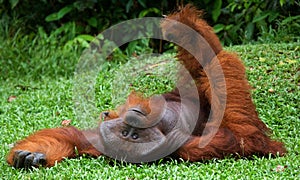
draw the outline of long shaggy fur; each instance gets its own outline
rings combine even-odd
[[[207,46],[203,44],[203,40],[195,39],[187,35],[173,24],[166,21],[161,24],[162,30],[165,34],[181,38],[182,43],[197,50],[195,57],[182,47],[178,47],[178,53],[177,58],[189,72],[196,83],[200,101],[200,110],[199,117],[196,128],[187,142],[174,153],[178,158],[178,156],[186,160],[194,161],[205,160],[215,158],[223,158],[229,155],[236,155],[239,157],[247,157],[253,155],[284,155],[286,150],[281,142],[273,140],[269,137],[270,131],[264,123],[259,118],[251,98],[250,87],[245,74],[245,68],[241,61],[236,54],[230,53],[223,50],[220,42],[210,26],[201,18],[202,12],[190,5],[187,5],[179,10],[179,11],[169,15],[166,19],[176,20],[190,27],[199,33],[207,42],[211,46],[212,52]],[[64,128],[45,129],[38,132],[17,143],[11,150],[6,161],[13,166],[16,151],[23,150],[33,152],[39,152],[45,154],[47,159],[46,166],[51,166],[67,157],[71,158],[77,155],[86,154],[97,157],[103,154],[96,150],[86,138],[97,142],[97,133],[86,131],[81,131],[73,127],[68,127]],[[210,128],[217,128],[217,132],[208,145],[203,148],[199,147],[199,143],[206,138],[206,134],[203,134],[203,129],[207,124],[210,111],[218,109],[218,102],[213,106],[212,99],[213,95],[222,96],[226,95],[226,106],[223,118],[220,127],[214,127],[213,123]],[[149,104],[146,100],[132,94],[129,98],[126,104],[117,110],[111,113],[107,116],[107,120],[118,117],[125,109],[133,104],[141,104],[146,111]],[[175,90],[172,92],[164,94],[166,101],[172,101],[176,102],[180,101],[179,91]],[[214,73],[220,67],[224,73],[225,81],[219,80],[221,77]],[[226,88],[226,92],[221,91],[222,88]],[[213,113],[217,114],[220,112],[216,111]]]
[[[182,40],[183,44],[194,42],[191,46],[199,49],[197,57],[201,57],[200,62],[185,49],[178,47],[178,53],[177,58],[191,74],[198,85],[198,89],[200,96],[201,106],[211,106],[212,93],[222,93],[218,92],[218,86],[225,86],[219,81],[209,81],[207,74],[213,76],[214,69],[221,65],[225,78],[226,93],[226,108],[222,122],[218,132],[209,144],[203,148],[198,147],[202,137],[198,136],[194,136],[183,146],[177,152],[181,158],[193,161],[215,158],[222,158],[231,154],[238,154],[238,156],[263,155],[273,154],[284,155],[286,151],[282,143],[270,139],[269,135],[270,131],[264,123],[259,118],[251,98],[251,88],[246,78],[245,68],[242,62],[237,55],[223,50],[220,42],[210,26],[201,18],[202,12],[189,4],[177,12],[166,17],[169,19],[178,21],[192,28],[205,38],[207,42],[213,50],[216,56],[212,58],[204,53],[209,52],[201,43],[193,41],[186,41]],[[167,34],[171,32],[174,37],[184,37],[184,33],[178,28],[173,29],[173,25],[169,23],[162,23],[163,32]],[[211,86],[217,87],[213,92]],[[200,122],[206,122],[200,119],[199,119]],[[209,77],[217,79],[219,77]]]

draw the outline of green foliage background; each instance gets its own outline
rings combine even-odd
[[[1,27],[5,30],[7,36],[12,36],[21,28],[24,34],[36,33],[40,26],[48,33],[60,29],[62,34],[69,34],[69,40],[74,39],[77,35],[84,34],[96,35],[112,25],[129,19],[148,16],[153,16],[160,17],[175,10],[177,6],[189,3],[192,3],[206,12],[206,18],[215,30],[225,45],[245,43],[258,40],[263,42],[267,41],[295,41],[299,38],[300,18],[300,8],[299,1],[295,0],[224,0],[203,0],[199,1],[193,0],[160,0],[162,1],[154,0],[78,0],[73,1],[69,0],[37,0],[33,1],[29,0],[0,0],[0,13],[1,17],[0,22]]]
[[[184,179],[299,179],[300,173],[299,147],[300,141],[299,133],[300,63],[299,32],[300,16],[299,1],[293,0],[245,0],[204,0],[200,1],[172,0],[153,1],[147,0],[74,0],[0,0],[0,124],[2,128],[0,140],[2,147],[0,151],[0,163],[1,179]],[[154,163],[147,163],[139,165],[127,163],[119,163],[108,158],[102,157],[95,159],[80,157],[76,159],[67,159],[58,165],[51,168],[34,169],[30,171],[17,170],[9,166],[6,162],[6,156],[13,143],[40,129],[61,126],[61,120],[71,119],[74,126],[80,127],[80,122],[76,117],[73,111],[72,88],[75,68],[82,51],[97,34],[114,24],[129,19],[148,16],[160,16],[173,11],[177,6],[189,2],[206,11],[205,17],[215,30],[225,45],[238,44],[247,44],[239,46],[227,46],[226,49],[238,53],[245,64],[249,81],[253,88],[252,93],[260,118],[272,129],[274,138],[284,142],[288,150],[288,154],[280,158],[273,158],[269,157],[237,160],[230,157],[223,160],[213,160],[206,162],[191,163],[173,159]],[[120,90],[113,87],[114,74],[129,63],[133,53],[139,58],[144,54],[154,51],[157,45],[146,39],[128,43],[126,47],[115,51],[110,61],[105,61],[104,70],[100,72],[95,90],[99,112],[116,107],[112,100],[112,92]],[[139,77],[132,81],[132,88],[150,94],[163,92],[173,87],[169,80],[161,78],[155,74],[141,73]],[[169,61],[174,54],[164,53],[162,57],[150,59],[158,64]],[[173,45],[164,44],[164,51],[173,51]],[[12,101],[7,101],[12,96],[17,98]],[[254,46],[248,43],[257,42]]]

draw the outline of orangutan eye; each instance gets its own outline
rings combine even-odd
[[[133,138],[131,139],[138,139],[139,137],[137,133],[133,133],[131,137]]]
[[[125,138],[127,136],[129,132],[127,130],[124,130],[123,129],[122,134]]]

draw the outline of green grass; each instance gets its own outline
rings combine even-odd
[[[299,115],[300,85],[300,50],[299,43],[285,44],[248,45],[228,47],[229,51],[236,51],[242,58],[247,68],[248,77],[253,88],[253,97],[260,117],[273,131],[273,137],[284,142],[289,152],[285,157],[275,158],[268,158],[238,159],[229,158],[222,160],[213,160],[203,163],[192,163],[175,160],[160,161],[156,163],[147,163],[140,165],[125,163],[117,163],[105,157],[94,159],[84,157],[66,160],[51,168],[34,169],[30,171],[18,170],[8,166],[5,159],[12,143],[27,136],[33,132],[43,128],[47,128],[61,126],[61,121],[65,119],[72,119],[72,125],[81,126],[81,122],[77,120],[73,111],[72,90],[73,83],[72,74],[74,67],[79,58],[78,50],[64,50],[58,45],[54,45],[50,42],[35,42],[27,41],[21,38],[17,42],[11,41],[0,41],[1,74],[0,83],[0,119],[1,133],[0,142],[2,146],[0,153],[0,166],[1,178],[6,179],[145,179],[270,179],[296,179],[300,177],[300,160],[299,156],[300,148],[300,137],[299,133],[300,125]],[[127,89],[122,86],[114,86],[115,82],[119,78],[114,76],[115,72],[121,72],[127,73],[131,66],[112,62],[107,62],[97,78],[96,95],[99,112],[106,109],[114,107],[117,102],[122,101],[122,97],[118,96],[118,92],[128,93],[132,89],[140,90],[148,94],[159,93],[169,90],[173,86],[172,76],[168,79],[164,76],[160,77],[155,71],[138,73],[137,77],[129,80],[132,84]],[[147,62],[153,60],[158,68],[169,65],[168,60],[173,58],[167,54],[157,58],[148,58]],[[285,166],[283,171],[276,172],[277,165]],[[11,102],[6,101],[11,96],[18,97]],[[115,95],[118,100],[114,100]]]

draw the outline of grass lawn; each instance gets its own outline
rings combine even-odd
[[[27,46],[23,41],[16,44],[10,42],[0,41],[0,64],[2,69],[0,73],[0,119],[1,133],[0,142],[3,146],[0,150],[0,179],[87,179],[172,179],[300,179],[300,137],[299,133],[300,127],[299,117],[300,111],[300,48],[299,43],[287,44],[267,44],[235,46],[226,48],[231,51],[236,51],[242,58],[247,68],[248,78],[253,88],[252,93],[260,117],[273,131],[273,137],[284,142],[289,152],[285,157],[275,158],[265,158],[242,159],[236,160],[232,158],[221,160],[213,160],[202,163],[191,163],[178,160],[170,160],[154,163],[146,163],[139,165],[127,163],[118,163],[104,157],[93,159],[86,157],[80,157],[76,159],[69,159],[51,168],[34,169],[29,171],[18,170],[8,166],[5,159],[12,143],[27,136],[38,129],[61,126],[62,120],[71,119],[71,124],[81,127],[81,123],[75,116],[73,111],[72,90],[73,84],[72,73],[77,60],[81,54],[77,51],[63,50],[50,43],[33,42]],[[111,62],[107,62],[103,71],[101,71],[97,79],[96,95],[99,112],[109,108],[113,108],[115,104],[112,100],[112,94],[118,96],[118,90],[112,86],[113,74],[126,66]],[[132,86],[149,94],[163,92],[172,88],[172,80],[166,80],[153,74],[144,74],[135,81]],[[170,53],[153,59],[159,63],[164,63],[166,59],[170,59]]]

